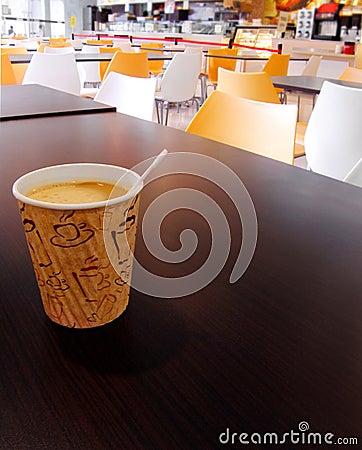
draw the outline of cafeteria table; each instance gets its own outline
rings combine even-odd
[[[362,189],[178,130],[116,113],[37,118],[0,122],[1,142],[0,162],[2,218],[0,240],[1,313],[0,356],[1,449],[184,449],[239,448],[249,443],[252,448],[298,448],[318,449],[324,443],[362,444],[362,307],[361,284],[362,250]],[[28,171],[54,164],[92,162],[120,165],[131,168],[165,149],[170,152],[154,172],[160,177],[147,184],[142,193],[135,257],[144,268],[161,279],[133,287],[127,311],[111,324],[89,330],[74,330],[54,324],[44,315],[17,204],[11,193],[12,182]],[[210,251],[222,252],[231,241],[229,256],[208,284],[178,298],[172,289],[167,299],[150,291],[164,288],[165,281],[195,273],[209,262]],[[242,277],[229,283],[241,249],[250,237],[245,209],[240,217],[237,206],[242,200],[256,208],[257,238],[254,256]],[[162,260],[148,248],[141,227],[150,222],[151,244],[156,244],[159,233],[167,255]],[[162,224],[156,225],[157,217],[144,215],[161,199],[165,208]],[[231,236],[213,222],[218,213],[223,214]],[[180,253],[181,261],[173,264],[170,254]],[[183,263],[183,249],[193,249]],[[186,280],[178,288],[190,289]]]
[[[111,61],[115,53],[87,53],[75,52],[75,58],[77,62],[104,62]],[[9,54],[9,58],[12,64],[25,64],[30,62],[34,53],[29,52],[25,54]],[[173,56],[169,53],[161,54],[152,53],[148,53],[148,60],[171,60]]]
[[[112,106],[106,105],[89,98],[85,98],[37,84],[30,84],[28,85],[7,85],[1,86],[1,98],[0,121],[23,119],[47,116],[101,113],[113,112],[117,109]]]
[[[362,83],[352,82],[347,81],[343,80],[319,77],[311,76],[293,76],[272,76],[271,79],[275,87],[284,89],[288,91],[297,92],[307,94],[315,95],[319,94],[322,87],[324,81],[329,81],[340,85],[349,87],[362,88]]]

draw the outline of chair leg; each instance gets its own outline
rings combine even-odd
[[[279,97],[282,104],[286,104],[286,95],[285,91],[282,91],[279,93]]]
[[[160,124],[163,124],[163,117],[164,103],[162,100],[160,103]]]
[[[158,123],[160,123],[160,119],[159,106],[159,101],[157,100],[155,100],[155,104],[156,108],[157,119]]]
[[[169,102],[164,102],[164,103],[163,107],[164,106],[166,110],[165,124],[167,127],[168,123],[169,107]]]
[[[159,124],[163,124],[163,111],[164,101],[160,100],[156,100],[156,107],[157,119]]]
[[[200,89],[201,101],[201,105],[206,100],[207,96],[207,89],[206,84],[207,76],[205,75],[201,75],[200,78]]]

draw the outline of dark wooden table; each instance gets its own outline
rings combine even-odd
[[[207,54],[206,52],[205,57],[210,58],[232,59],[234,60],[253,61],[262,61],[270,59],[270,55],[265,56],[261,56],[257,54],[253,55],[244,54],[236,55],[221,55]],[[292,57],[291,56],[290,61],[304,61],[308,60],[308,58],[302,57]]]
[[[100,103],[88,98],[84,98],[40,85],[33,84],[27,85],[9,85],[1,86],[1,98],[0,121],[32,118],[37,117],[82,114],[88,114],[106,112],[114,112],[117,108]]]
[[[223,443],[236,432],[234,448],[242,447],[238,436],[255,443],[267,433],[276,433],[286,448],[299,448],[290,441],[292,429],[296,438],[309,425],[309,433],[333,433],[332,442],[342,438],[362,440],[362,307],[361,284],[362,250],[362,189],[170,128],[114,113],[31,119],[0,123],[1,141],[0,163],[2,216],[0,242],[1,306],[0,359],[1,449],[202,449],[229,448]],[[211,284],[200,291],[180,299],[160,299],[132,290],[128,310],[112,324],[93,330],[72,330],[55,325],[44,315],[16,201],[11,194],[12,182],[21,175],[36,168],[60,163],[83,162],[110,163],[130,167],[156,154],[165,147],[172,153],[163,163],[168,170],[180,170],[191,155],[177,156],[175,152],[193,152],[209,156],[231,168],[244,183],[254,204],[258,221],[258,240],[255,255],[247,271],[239,281],[229,285],[229,277],[239,251],[242,227],[235,207],[223,190],[206,179],[186,174],[164,176],[146,187],[142,196],[140,220],[151,202],[164,192],[184,187],[203,192],[216,201],[226,216],[232,238],[231,252],[224,268]],[[145,267],[162,277],[173,277],[192,272],[206,261],[212,240],[207,222],[198,213],[181,209],[167,216],[161,228],[161,238],[171,252],[180,249],[180,231],[190,227],[199,235],[198,249],[186,263],[169,264],[156,260],[146,249],[139,231],[135,254]],[[228,240],[220,231],[216,230],[212,239]],[[270,445],[250,445],[254,448],[277,448]],[[193,165],[188,169],[197,171],[207,168]],[[320,446],[304,444],[302,448],[315,449]],[[169,207],[177,207],[174,201],[169,200]],[[311,439],[306,431],[303,439]]]
[[[273,83],[275,87],[284,89],[290,91],[314,95],[319,94],[320,91],[324,82],[325,81],[329,81],[340,85],[349,87],[362,88],[362,83],[350,82],[342,80],[310,76],[272,76],[271,78]]]
[[[75,52],[74,55],[77,62],[102,62],[111,61],[115,53],[85,53]],[[26,54],[9,54],[9,57],[12,64],[19,64],[30,63],[32,57],[34,53],[28,53]],[[164,54],[148,53],[148,60],[171,60],[173,55],[169,54]]]

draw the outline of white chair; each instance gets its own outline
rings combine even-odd
[[[81,39],[73,39],[75,40],[70,40],[70,42],[73,48],[75,48],[77,50],[81,50],[83,47],[83,43]]]
[[[159,123],[163,124],[163,110],[166,109],[165,126],[168,122],[168,113],[170,104],[175,103],[179,106],[180,103],[191,101],[195,103],[197,111],[199,107],[199,100],[194,97],[195,95],[201,67],[200,55],[197,53],[184,54],[184,52],[175,54],[164,72],[160,77],[159,88],[155,96],[157,116]]]
[[[200,70],[198,88],[200,104],[204,103],[205,97],[203,78],[204,74],[203,75],[206,65],[206,58],[204,57],[202,47],[197,46],[186,46],[184,49],[184,53],[187,54],[198,54],[200,58]],[[180,45],[178,45],[174,47],[180,47]]]
[[[94,100],[103,103],[116,107],[118,112],[137,117],[145,120],[152,121],[154,105],[154,98],[157,79],[155,77],[149,78],[142,78],[129,76],[114,72],[110,72],[104,81]]]
[[[309,120],[305,134],[304,143],[306,157],[309,168],[313,171],[336,179],[343,180],[362,156],[362,129],[361,125],[362,109],[362,89],[347,87],[325,81],[323,85]]]
[[[74,47],[57,47],[45,46],[44,49],[44,53],[53,54],[60,54],[75,53],[75,51]]]
[[[312,55],[307,62],[301,74],[303,76],[317,76],[318,71],[322,58],[321,56]]]
[[[97,88],[100,82],[100,62],[78,62],[78,68],[82,84],[82,87],[86,87]],[[99,53],[99,46],[87,45],[83,45],[82,50],[81,48],[80,54],[89,53]]]
[[[344,179],[343,181],[357,186],[362,187],[362,157],[355,165],[347,175]]]
[[[118,47],[124,52],[133,52],[135,51],[130,42],[119,40],[121,39],[114,39],[113,42],[113,47]]]
[[[53,88],[76,95],[80,94],[81,85],[76,61],[73,53],[59,54],[35,53],[32,57],[27,70],[24,76],[22,84],[38,84]]]
[[[195,53],[199,55],[200,59],[200,63],[202,66],[202,62],[203,56],[202,47],[197,47],[187,46],[189,47],[185,47],[183,51],[186,54],[195,54]],[[177,45],[179,46],[175,46],[175,48],[179,48],[181,46]]]

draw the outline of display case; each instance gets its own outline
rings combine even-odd
[[[235,27],[233,40],[236,44],[254,47],[264,48],[268,49],[272,48],[272,39],[279,37],[280,32],[278,31],[276,26],[262,25],[258,26],[236,25]],[[294,36],[295,27],[288,27],[284,37],[289,38]]]

